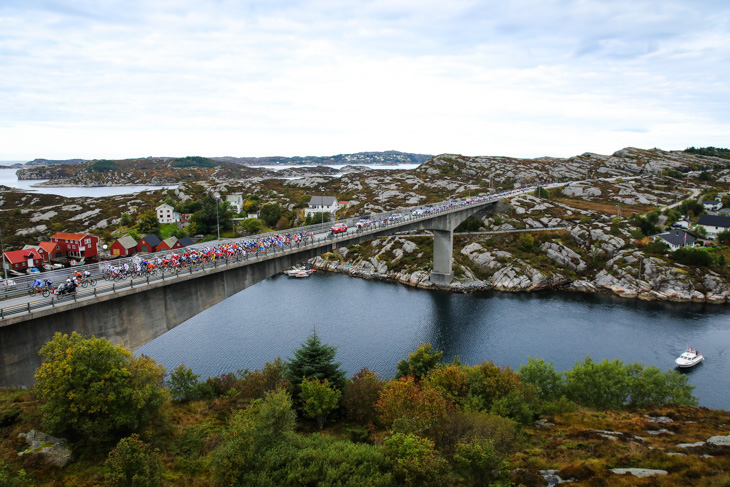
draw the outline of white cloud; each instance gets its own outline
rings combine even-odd
[[[730,9],[711,1],[588,1],[446,2],[410,0],[269,2],[132,0],[124,2],[73,1],[73,9],[53,2],[29,0],[0,6],[0,94],[0,160],[45,157],[128,157],[152,155],[304,155],[394,149],[426,153],[504,154],[517,156],[570,155],[586,151],[611,152],[627,145],[673,149],[705,145],[727,146],[730,90],[727,86]]]

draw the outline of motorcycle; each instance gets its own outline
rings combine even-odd
[[[72,284],[68,284],[64,282],[57,288],[56,293],[58,296],[70,294],[75,294],[76,292],[76,286]]]

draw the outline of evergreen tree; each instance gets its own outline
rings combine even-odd
[[[343,389],[345,382],[345,373],[340,367],[340,363],[334,362],[337,347],[322,344],[315,330],[307,339],[301,347],[294,352],[294,358],[287,363],[285,376],[295,388],[294,397],[299,397],[301,390],[301,383],[303,378],[314,379],[321,381],[326,379],[331,386],[339,390]]]

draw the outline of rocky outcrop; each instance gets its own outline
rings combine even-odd
[[[580,278],[569,278],[554,269],[548,271],[539,269],[508,251],[487,249],[477,241],[465,245],[460,252],[468,264],[459,266],[462,273],[447,286],[437,286],[429,281],[430,272],[425,268],[405,269],[396,263],[407,255],[422,255],[419,247],[404,237],[390,237],[372,244],[378,253],[365,258],[346,258],[350,253],[345,249],[340,249],[338,254],[331,254],[311,260],[309,264],[316,268],[367,279],[385,280],[425,289],[437,287],[455,292],[472,292],[492,290],[508,292],[525,292],[561,288],[575,292],[611,294],[626,298],[683,302],[724,303],[730,301],[730,285],[719,275],[711,271],[704,272],[698,277],[693,277],[686,266],[654,257],[647,257],[635,249],[617,251],[601,270],[590,276],[586,262],[577,252],[558,241],[547,241],[539,247],[546,257],[562,267],[581,274]]]
[[[36,430],[32,430],[27,433],[21,433],[17,436],[24,439],[29,446],[26,450],[18,453],[18,456],[36,455],[41,457],[45,462],[56,467],[61,468],[66,466],[70,462],[72,453],[68,447],[66,439],[58,438],[51,436]]]
[[[586,268],[586,263],[581,258],[579,254],[559,243],[553,242],[546,242],[541,246],[541,250],[546,253],[547,257],[551,259],[562,266],[570,268],[578,272],[583,272]]]

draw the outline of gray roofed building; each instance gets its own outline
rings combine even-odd
[[[703,202],[703,206],[705,211],[718,211],[721,207],[722,209],[722,202],[720,201],[715,200],[711,200],[709,201],[705,201]]]
[[[155,247],[157,247],[161,242],[160,238],[156,235],[154,234],[150,234],[143,238],[147,241],[147,243]]]
[[[135,247],[136,247],[137,243],[135,239],[132,237],[127,235],[119,239],[118,240],[119,243],[123,248],[128,249]]]
[[[653,236],[654,239],[661,239],[673,250],[685,247],[694,247],[696,240],[693,236],[681,230],[676,229]]]
[[[339,206],[337,198],[333,196],[312,196],[307,208],[305,210],[305,215],[317,213],[327,213],[334,214],[339,208]]]
[[[187,247],[194,244],[194,241],[189,237],[185,237],[178,240],[183,247]]]
[[[332,196],[313,196],[310,201],[309,204],[310,207],[314,206],[315,207],[324,207],[322,206],[328,207],[332,205],[337,202],[336,198]]]
[[[730,230],[730,216],[706,215],[701,215],[697,222],[697,226],[702,226],[705,230],[708,237],[713,239],[716,238],[718,233],[728,230]]]

